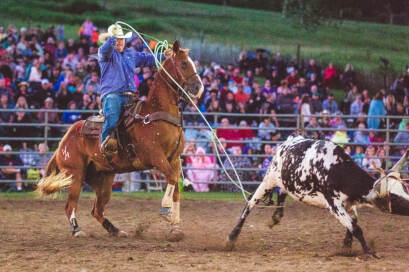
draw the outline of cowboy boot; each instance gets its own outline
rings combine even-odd
[[[100,151],[106,159],[110,162],[112,161],[113,157],[117,155],[118,153],[118,144],[117,140],[113,137],[109,136],[107,136],[105,140],[101,143],[100,147]]]

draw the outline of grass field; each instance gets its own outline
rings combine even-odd
[[[181,197],[182,199],[201,200],[222,200],[227,201],[236,200],[240,200],[244,202],[243,196],[238,193],[210,192],[206,193],[186,192],[182,192]],[[117,192],[113,192],[112,195],[113,199],[133,198],[140,199],[159,199],[163,197],[163,192],[135,192],[129,193]],[[17,199],[15,198],[24,199],[35,199],[39,197],[33,192],[24,192],[22,193],[0,193],[0,198],[4,198]],[[82,192],[81,194],[81,198],[94,198],[95,194],[94,193]],[[56,196],[57,199],[67,199],[67,193],[62,193]]]
[[[279,51],[284,55],[295,56],[296,44],[301,44],[301,52],[303,57],[313,57],[324,63],[331,61],[340,66],[350,63],[357,69],[367,74],[379,73],[380,65],[379,56],[389,59],[393,68],[392,73],[403,72],[409,59],[409,27],[347,21],[337,27],[328,25],[322,27],[313,33],[308,33],[301,29],[294,29],[289,22],[278,13],[204,4],[197,4],[178,1],[164,0],[103,0],[97,1],[101,8],[106,1],[106,9],[96,11],[92,8],[87,8],[86,1],[78,1],[74,3],[74,9],[79,7],[84,13],[68,13],[73,9],[70,3],[76,0],[66,0],[62,1],[52,0],[3,0],[0,4],[0,24],[14,23],[18,26],[33,24],[64,24],[68,37],[75,37],[78,29],[83,20],[88,16],[98,25],[105,27],[117,20],[126,21],[137,29],[158,37],[162,39],[189,38],[198,38],[201,31],[203,31],[205,41],[230,45],[235,45],[245,49],[251,49],[262,47],[269,49],[274,53]]]

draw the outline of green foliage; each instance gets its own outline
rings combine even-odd
[[[296,27],[300,27],[305,29],[309,31],[313,31],[317,30],[319,26],[325,23],[330,22],[338,22],[336,21],[332,20],[336,18],[335,11],[331,10],[327,4],[328,0],[285,0],[283,4],[282,13],[285,18],[291,19],[290,22]]]
[[[97,14],[99,13],[94,14],[90,13],[86,13],[86,15],[93,19],[92,20],[93,24],[101,28],[105,28],[110,25],[114,23],[115,23],[115,19],[111,16],[104,14]]]
[[[81,14],[88,11],[94,12],[103,11],[104,9],[97,1],[85,0],[75,0],[73,1],[68,3],[64,5],[63,9],[65,10],[63,11],[73,14]]]

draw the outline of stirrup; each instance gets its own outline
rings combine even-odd
[[[109,136],[107,136],[107,137],[102,143],[100,147],[100,151],[105,158],[109,161],[111,162],[114,156],[118,154],[118,144],[116,139]]]
[[[126,149],[127,154],[130,160],[131,158],[131,160],[134,159],[136,156],[135,148],[134,144],[127,144]]]

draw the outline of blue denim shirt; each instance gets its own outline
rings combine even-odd
[[[152,66],[155,62],[153,55],[137,52],[136,50],[128,48],[124,48],[124,51],[121,53],[115,50],[116,38],[111,36],[98,50],[98,60],[101,72],[100,89],[102,100],[107,93],[130,91],[136,92],[136,88],[134,76],[134,68],[139,67]]]

